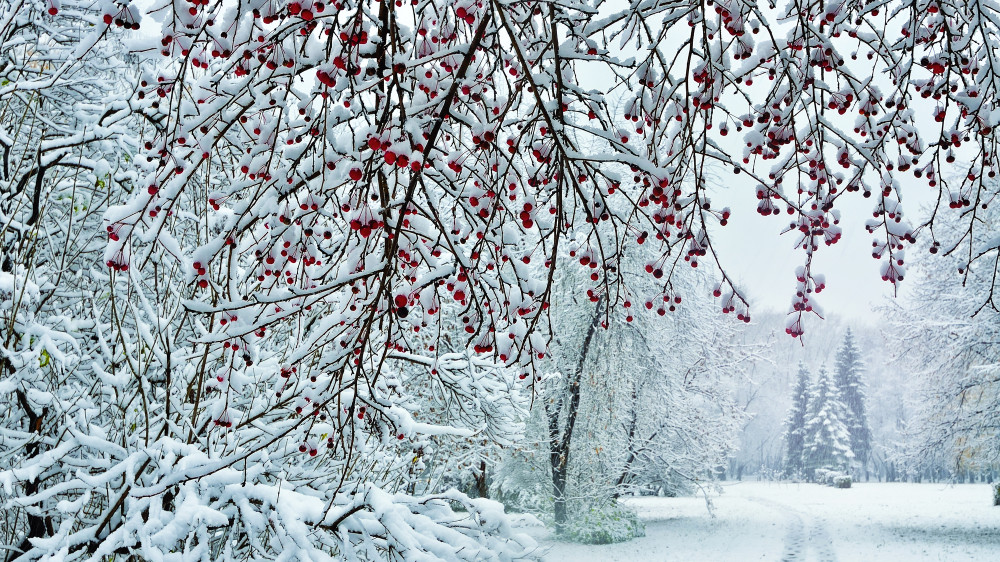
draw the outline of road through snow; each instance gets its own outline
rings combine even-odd
[[[646,537],[614,545],[582,545],[555,541],[539,528],[531,531],[548,550],[544,559],[548,562],[571,562],[744,561],[757,560],[799,562],[912,561],[995,561],[1000,550],[1000,507],[992,507],[990,488],[986,485],[906,484],[859,483],[850,489],[836,489],[814,484],[768,483],[744,483],[725,484],[723,494],[713,497],[715,517],[708,515],[704,497],[627,499],[646,523]]]

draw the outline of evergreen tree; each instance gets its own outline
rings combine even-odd
[[[835,380],[841,400],[845,407],[845,421],[850,437],[850,445],[857,461],[864,467],[869,460],[871,449],[871,432],[867,417],[865,386],[861,378],[865,366],[861,358],[861,352],[855,342],[852,332],[848,329],[843,342],[837,353],[835,365]]]
[[[785,430],[783,435],[783,439],[786,445],[785,456],[785,474],[791,476],[801,471],[803,467],[802,463],[805,440],[805,426],[809,397],[810,376],[803,362],[799,361],[798,372],[792,398],[792,403],[784,423]]]
[[[810,391],[809,405],[806,417],[804,447],[802,461],[804,470],[809,474],[820,468],[844,470],[855,456],[850,447],[850,436],[844,420],[846,413],[833,376],[824,366],[820,369],[818,378]]]

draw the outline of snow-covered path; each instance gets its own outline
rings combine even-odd
[[[763,560],[839,562],[870,561],[995,561],[1000,551],[1000,507],[992,507],[988,485],[900,484],[861,483],[846,491],[813,484],[763,483],[727,484],[723,495],[713,498],[716,517],[708,516],[703,498],[637,498],[629,500],[646,522],[647,537],[616,545],[580,545],[543,539],[541,543],[550,549],[544,559],[549,562],[627,561],[631,562],[682,561],[730,561]]]
[[[783,550],[780,560],[784,562],[792,562],[811,559],[812,554],[821,562],[836,562],[837,558],[832,546],[832,540],[826,528],[826,522],[823,518],[815,517],[791,505],[759,496],[747,496],[751,501],[778,512],[785,520],[785,530]]]

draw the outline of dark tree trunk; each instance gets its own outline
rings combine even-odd
[[[13,561],[21,558],[23,554],[32,548],[31,539],[46,537],[53,533],[51,519],[27,512],[27,520],[28,528],[23,540],[14,550],[8,552],[5,560]],[[43,408],[39,414],[32,408],[25,395],[20,389],[15,391],[17,400],[28,421],[28,429],[30,433],[41,433],[43,421],[48,409]],[[26,457],[30,459],[35,457],[42,452],[39,443],[30,443],[25,446]],[[38,479],[32,479],[24,483],[26,496],[31,496],[38,492]],[[8,359],[4,358],[4,371],[14,371]]]
[[[487,475],[487,466],[485,460],[481,460],[478,472],[473,475],[475,481],[476,491],[479,498],[489,498]]]
[[[550,407],[545,405],[545,412],[548,419],[550,448],[550,462],[552,474],[552,486],[554,502],[554,514],[556,533],[563,533],[568,518],[566,506],[566,488],[569,463],[571,441],[580,402],[580,383],[584,366],[588,355],[594,334],[600,323],[601,315],[600,311],[605,301],[603,294],[596,304],[593,320],[587,330],[576,367],[567,380],[566,394]],[[561,431],[559,425],[564,403],[567,412],[566,421]]]
[[[566,480],[566,475],[565,470],[559,470],[553,469],[554,514],[557,533],[563,533],[567,519],[565,488]]]

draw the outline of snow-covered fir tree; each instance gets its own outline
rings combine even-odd
[[[802,461],[804,470],[810,475],[818,468],[844,470],[855,456],[850,447],[850,437],[845,421],[845,408],[841,400],[833,375],[823,366],[810,392],[809,405],[806,416],[804,447]]]
[[[867,414],[867,403],[866,385],[862,379],[865,367],[861,351],[856,344],[852,331],[848,328],[842,344],[837,351],[834,368],[836,385],[845,408],[845,421],[850,437],[850,445],[856,461],[865,469],[870,457],[872,436]]]
[[[803,458],[806,430],[806,418],[809,402],[810,375],[804,363],[800,361],[798,365],[798,371],[792,397],[792,403],[784,423],[785,460],[784,467],[785,474],[790,476],[800,473],[803,467]]]

